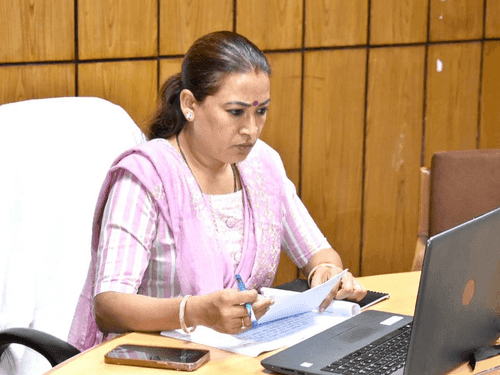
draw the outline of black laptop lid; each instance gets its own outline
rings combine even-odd
[[[414,317],[414,323],[406,366],[404,374],[439,374],[447,372],[465,360],[475,348],[490,345],[499,337],[500,327],[500,208],[428,239]]]

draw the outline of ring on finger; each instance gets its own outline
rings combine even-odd
[[[244,318],[241,318],[241,329],[245,329],[246,327],[244,322]]]

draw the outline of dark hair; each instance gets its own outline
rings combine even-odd
[[[246,38],[236,33],[228,31],[219,31],[207,34],[194,42],[187,52],[183,59],[181,72],[168,78],[162,86],[159,95],[158,107],[149,124],[148,139],[161,138],[167,138],[180,132],[185,125],[186,120],[180,106],[180,94],[183,89],[187,89],[192,92],[197,101],[201,102],[209,95],[214,95],[219,89],[224,78],[233,73],[245,73],[253,71],[264,71],[268,76],[272,75],[269,63],[263,52],[254,44]]]

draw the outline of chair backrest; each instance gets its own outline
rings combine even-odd
[[[121,107],[99,98],[73,97],[32,100],[0,105],[0,330],[12,327],[30,327],[49,333],[66,341],[78,298],[84,283],[90,258],[90,247],[93,213],[99,190],[110,165],[120,152],[144,140],[143,134],[131,118]],[[41,373],[50,368],[46,360],[27,349],[12,346],[8,358],[1,362],[0,371],[7,368],[8,373]]]
[[[420,218],[412,270],[420,270],[423,262],[426,241],[430,237],[492,210],[500,206],[500,150],[496,149],[488,150],[469,150],[436,152],[432,157],[430,170],[421,167],[421,189]]]
[[[500,150],[474,150],[439,152],[435,153],[432,158],[431,164],[429,214],[429,236],[432,236],[492,210],[500,206]]]

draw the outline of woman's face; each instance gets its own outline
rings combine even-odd
[[[194,120],[192,128],[192,136],[191,140],[195,151],[206,157],[225,163],[234,163],[243,161],[248,155],[260,135],[266,120],[266,115],[270,101],[270,78],[265,72],[252,72],[241,74],[232,74],[225,78],[219,90],[213,95],[209,95],[201,102],[193,103]]]

